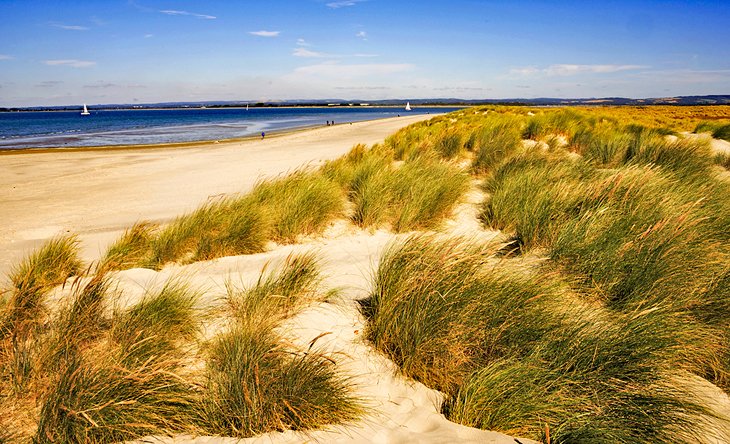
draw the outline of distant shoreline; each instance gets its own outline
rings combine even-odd
[[[91,110],[92,117],[77,118],[76,111],[50,111],[34,113],[0,113],[0,124],[10,121],[10,126],[0,132],[0,156],[22,151],[29,153],[64,150],[99,150],[176,147],[176,148],[259,139],[262,132],[271,137],[308,129],[329,126],[336,121],[338,125],[415,114],[436,114],[464,108],[460,107],[417,107],[412,111],[405,111],[400,107],[374,107],[287,107],[253,108],[248,111],[244,108],[189,108],[169,109]]]
[[[61,146],[57,147],[0,148],[0,156],[16,154],[33,154],[67,152],[122,151],[135,150],[150,150],[176,148],[198,148],[202,146],[212,145],[220,145],[260,139],[260,135],[252,135],[242,137],[223,139],[202,140],[186,142],[171,142],[155,144],[102,145],[95,146],[65,147]],[[266,133],[266,138],[274,138],[299,132],[304,132],[321,127],[319,124],[310,126],[276,130],[272,130]],[[362,122],[371,122],[393,118],[388,116],[388,118],[368,120]]]

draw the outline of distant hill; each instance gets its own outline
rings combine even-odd
[[[730,95],[706,95],[702,96],[684,96],[638,99],[618,97],[592,98],[545,98],[469,99],[449,98],[368,100],[354,99],[288,100],[264,102],[250,101],[214,101],[192,102],[169,102],[142,104],[105,104],[89,106],[90,109],[111,109],[198,108],[202,107],[211,108],[236,107],[270,107],[293,106],[401,106],[407,102],[417,106],[437,105],[468,106],[491,104],[543,106],[576,106],[627,105],[631,106],[652,105],[730,105]],[[79,110],[79,105],[64,106],[0,108],[0,112],[5,111],[37,111],[60,110]]]

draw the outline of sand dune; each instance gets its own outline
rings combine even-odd
[[[415,116],[303,131],[268,139],[189,147],[98,151],[62,151],[3,155],[0,170],[0,197],[3,219],[0,229],[0,248],[9,253],[0,258],[1,272],[37,245],[59,233],[76,232],[82,242],[84,260],[97,260],[106,244],[138,220],[166,221],[194,208],[212,196],[249,190],[258,179],[337,157],[347,152],[356,143],[373,144],[402,127],[430,116]],[[364,402],[368,412],[359,422],[318,431],[274,433],[244,440],[216,437],[155,438],[162,442],[189,443],[291,443],[309,441],[340,443],[401,443],[420,442],[515,443],[514,438],[499,433],[470,428],[450,422],[439,412],[444,395],[419,383],[400,376],[395,365],[360,337],[366,325],[355,301],[368,295],[369,283],[385,246],[398,236],[386,231],[366,232],[342,221],[334,223],[324,234],[296,245],[274,246],[265,253],[224,258],[185,265],[170,265],[159,271],[138,268],[115,273],[113,279],[121,294],[117,306],[132,305],[148,292],[164,285],[170,278],[180,277],[203,293],[202,306],[210,309],[222,303],[227,283],[253,284],[265,263],[281,261],[292,252],[315,251],[322,260],[325,289],[340,289],[338,301],[313,305],[281,326],[281,334],[294,344],[305,348],[317,336],[317,349],[337,358],[337,369],[351,380],[353,393]],[[481,198],[476,194],[459,208],[448,232],[483,231],[475,221],[476,204]],[[68,295],[71,286],[57,289],[50,299],[58,301]],[[219,330],[214,322],[206,325],[205,336],[211,337]],[[494,233],[484,232],[486,237],[494,237]]]

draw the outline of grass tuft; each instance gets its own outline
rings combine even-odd
[[[78,257],[78,240],[73,236],[54,238],[47,242],[38,250],[30,255],[11,271],[10,278],[13,286],[13,290],[9,300],[5,307],[0,333],[4,336],[12,333],[23,324],[36,322],[44,309],[44,296],[52,288],[63,283],[70,277],[78,273],[81,269],[81,262]]]
[[[206,388],[207,397],[203,402],[203,422],[206,433],[238,437],[243,438],[274,431],[314,429],[330,424],[338,424],[355,418],[360,410],[348,393],[345,381],[334,372],[334,366],[329,359],[316,353],[294,353],[283,348],[269,327],[248,324],[236,327],[229,333],[219,336],[212,344],[209,353]]]
[[[266,272],[270,265],[266,264],[256,284],[242,290],[235,289],[232,285],[228,284],[228,299],[235,316],[240,320],[257,324],[275,324],[295,313],[308,304],[318,299],[318,293],[317,288],[321,280],[318,259],[312,252],[304,254],[288,256],[280,267],[270,272]]]
[[[99,270],[118,270],[136,267],[144,263],[144,260],[149,251],[154,235],[154,231],[158,228],[155,224],[148,222],[138,222],[130,228],[114,243],[109,247],[105,255],[98,266]]]
[[[256,185],[251,195],[252,201],[261,206],[266,215],[272,219],[274,241],[294,242],[297,236],[317,233],[323,230],[331,220],[340,215],[343,211],[344,197],[340,188],[323,174],[316,172],[297,171],[285,177],[271,181],[262,182]]]

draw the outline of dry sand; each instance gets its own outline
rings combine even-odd
[[[200,205],[211,196],[248,191],[258,179],[284,173],[307,164],[317,164],[345,153],[356,143],[374,144],[403,126],[431,116],[414,116],[308,130],[267,139],[179,148],[130,149],[106,151],[54,151],[0,155],[0,252],[0,272],[43,241],[63,232],[77,233],[82,241],[84,260],[97,260],[107,244],[139,219],[165,222]],[[369,413],[356,423],[303,434],[294,432],[274,433],[245,440],[216,437],[193,437],[161,438],[160,442],[211,444],[247,442],[252,443],[437,443],[454,442],[508,444],[533,442],[451,423],[439,412],[443,395],[398,374],[396,366],[360,338],[365,325],[355,301],[368,295],[370,279],[385,246],[397,236],[385,231],[366,232],[339,220],[322,235],[296,245],[276,246],[265,253],[224,258],[182,266],[168,266],[160,271],[133,269],[115,273],[114,279],[121,294],[120,305],[135,303],[148,291],[158,288],[171,278],[182,278],[203,292],[202,306],[213,307],[221,303],[227,281],[243,285],[254,282],[265,263],[281,261],[291,253],[315,250],[323,261],[324,289],[340,288],[339,301],[314,305],[281,326],[281,331],[289,340],[306,348],[315,337],[317,349],[335,355],[339,370],[351,378],[353,393],[365,401]],[[476,192],[470,194],[446,227],[447,232],[494,237],[496,233],[484,231],[477,222],[476,213],[481,196]],[[68,285],[51,296],[51,301],[68,296]],[[208,325],[204,334],[209,337],[216,333],[216,325]]]

